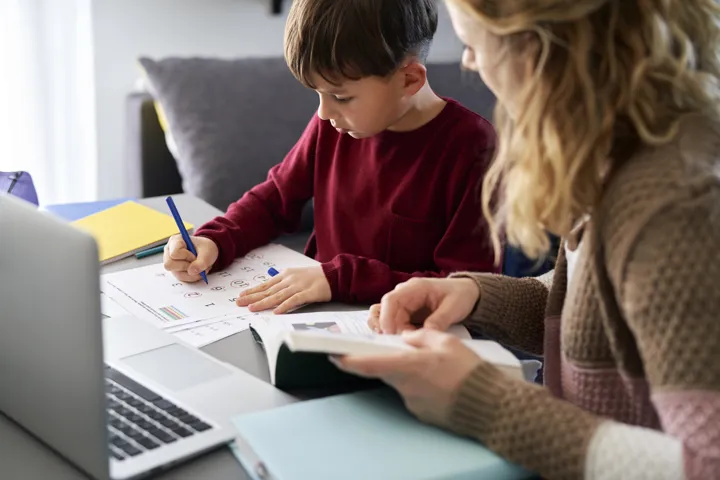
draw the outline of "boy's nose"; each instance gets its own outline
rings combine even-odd
[[[332,117],[332,113],[329,108],[328,106],[328,102],[324,101],[325,100],[320,99],[318,110],[318,114],[319,118],[323,120],[327,120],[331,118]]]

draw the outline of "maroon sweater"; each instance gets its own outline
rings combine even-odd
[[[385,131],[373,137],[359,140],[339,133],[327,122],[314,116],[300,139],[284,160],[270,170],[267,180],[249,191],[229,208],[226,214],[202,226],[195,234],[212,239],[219,247],[220,255],[213,269],[223,269],[237,258],[283,234],[298,230],[303,205],[313,197],[315,228],[304,252],[319,261],[331,287],[333,300],[362,303],[376,302],[396,285],[413,277],[443,277],[454,271],[497,272],[481,212],[478,187],[494,148],[494,131],[488,121],[449,99],[447,104],[438,116],[424,126],[409,132]]]

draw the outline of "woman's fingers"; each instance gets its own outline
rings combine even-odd
[[[427,328],[442,331],[446,331],[451,325],[463,319],[457,318],[458,316],[456,306],[451,301],[443,301],[434,312],[429,315],[424,321],[423,326]]]
[[[381,308],[380,304],[373,304],[370,309],[368,319],[368,325],[371,330],[377,333],[381,333],[379,321],[380,312]]]
[[[365,377],[372,378],[390,379],[407,373],[413,371],[422,360],[418,353],[413,351],[405,351],[384,355],[372,355],[344,356],[340,357],[330,356],[331,361],[341,369],[348,372]]]
[[[382,298],[378,319],[379,328],[382,333],[389,334],[397,334],[401,325],[410,323],[410,316],[404,307],[404,298],[396,292],[391,292]]]

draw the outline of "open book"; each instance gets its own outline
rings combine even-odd
[[[376,335],[367,325],[368,311],[350,312],[328,312],[306,313],[277,316],[261,315],[251,320],[251,329],[256,339],[263,344],[268,361],[272,383],[280,389],[350,386],[369,382],[341,371],[328,360],[328,355],[371,355],[413,349],[398,335]],[[456,324],[448,332],[461,338],[466,345],[487,361],[491,362],[506,374],[519,379],[523,378],[522,364],[514,355],[496,342],[487,340],[472,340],[466,328]]]

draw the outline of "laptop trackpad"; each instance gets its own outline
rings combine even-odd
[[[180,344],[172,344],[163,347],[120,359],[120,362],[131,368],[138,373],[147,377],[173,391],[180,391],[232,374],[231,370]]]

